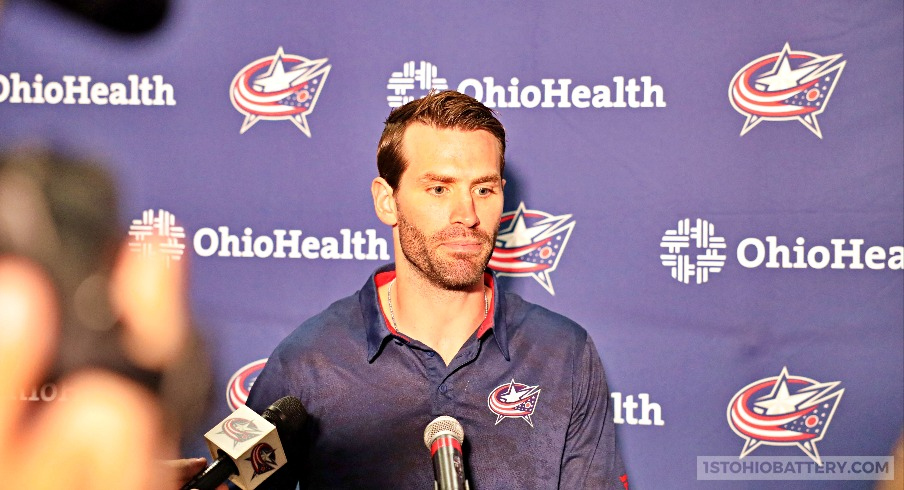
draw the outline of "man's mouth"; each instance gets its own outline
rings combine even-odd
[[[452,241],[444,241],[441,245],[453,252],[470,253],[481,251],[483,248],[483,242],[475,240],[454,240]]]

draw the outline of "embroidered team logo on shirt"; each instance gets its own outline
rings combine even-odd
[[[536,407],[540,392],[538,385],[531,386],[515,382],[513,378],[510,382],[496,387],[490,394],[487,401],[489,409],[498,416],[494,424],[499,424],[504,418],[522,418],[533,428],[532,416]]]

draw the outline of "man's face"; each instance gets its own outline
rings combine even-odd
[[[405,131],[402,147],[407,164],[395,193],[400,244],[405,259],[434,284],[446,289],[459,290],[480,283],[486,265],[493,250],[503,208],[503,181],[500,174],[500,143],[487,131],[464,131],[453,129],[439,129],[415,122]]]

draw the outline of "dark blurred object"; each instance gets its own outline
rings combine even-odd
[[[116,32],[124,34],[139,35],[148,33],[159,27],[165,20],[169,10],[169,0],[47,0],[51,3],[59,6],[91,22]]]
[[[54,285],[59,303],[60,342],[47,381],[54,382],[73,372],[88,368],[101,368],[137,382],[158,395],[173,431],[178,434],[200,422],[208,401],[211,377],[211,369],[196,330],[191,328],[181,355],[158,370],[138,365],[124,348],[125,329],[114,312],[110,299],[110,281],[122,249],[124,234],[119,225],[116,185],[107,171],[94,162],[73,158],[42,149],[24,149],[0,153],[0,256],[9,255],[28,258],[46,271]]]

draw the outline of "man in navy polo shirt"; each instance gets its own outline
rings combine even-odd
[[[553,488],[572,489],[627,488],[627,478],[617,448],[608,388],[599,356],[587,332],[571,320],[498,289],[494,276],[487,269],[503,210],[505,132],[492,111],[471,97],[451,91],[431,94],[394,110],[387,119],[377,154],[379,176],[371,183],[375,210],[379,220],[392,227],[396,263],[379,268],[356,294],[340,300],[299,327],[276,348],[252,389],[247,405],[259,412],[286,394],[298,397],[311,415],[304,456],[266,481],[262,488],[327,488],[433,488],[433,469],[421,436],[428,423],[439,415],[453,416],[464,426],[464,469],[472,489]]]

